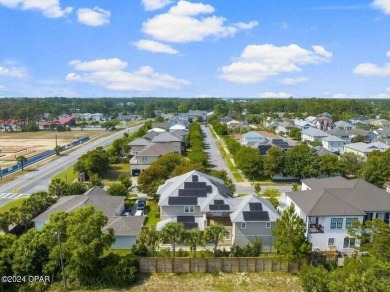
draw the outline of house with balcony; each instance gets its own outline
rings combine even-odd
[[[315,123],[317,128],[324,131],[335,128],[334,127],[334,124],[332,119],[328,117],[322,116],[317,119],[316,123]]]
[[[363,180],[359,179],[349,180],[342,177],[332,177],[328,178],[315,178],[302,180],[302,192],[286,192],[286,206],[294,205],[295,211],[304,221],[306,225],[306,236],[309,242],[312,243],[313,250],[326,250],[330,248],[350,254],[359,243],[358,239],[351,237],[348,233],[348,228],[352,227],[354,221],[364,222],[376,218],[382,219],[388,224],[390,217],[390,195],[383,190]]]
[[[158,188],[157,193],[159,195],[160,219],[155,230],[161,230],[168,222],[178,222],[182,223],[186,229],[199,228],[200,231],[204,231],[207,226],[214,224],[220,224],[224,226],[227,231],[224,242],[221,244],[230,246],[234,243],[241,245],[252,242],[257,238],[262,241],[263,248],[269,250],[272,246],[273,239],[272,233],[276,220],[280,217],[278,213],[267,200],[254,195],[250,195],[243,197],[234,197],[232,193],[222,180],[198,171],[193,171],[170,179]]]
[[[338,137],[334,136],[329,136],[322,139],[322,144],[324,148],[334,153],[342,153],[345,142],[344,140]]]

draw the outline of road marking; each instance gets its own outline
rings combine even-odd
[[[32,194],[20,193],[0,193],[0,198],[3,199],[17,199],[23,197],[28,197]]]

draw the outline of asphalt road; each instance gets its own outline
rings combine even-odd
[[[142,125],[138,125],[118,132],[110,136],[102,138],[87,144],[57,159],[46,164],[34,171],[28,172],[24,175],[17,178],[13,181],[4,185],[0,186],[0,194],[17,192],[18,193],[30,194],[32,193],[48,189],[48,185],[50,184],[50,180],[54,175],[75,164],[80,156],[97,147],[107,147],[116,139],[122,137],[124,133],[132,133],[139,129]],[[0,196],[0,206],[1,206],[15,198],[15,196]]]

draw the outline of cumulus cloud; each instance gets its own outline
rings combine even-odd
[[[292,78],[285,78],[280,81],[282,84],[287,85],[294,85],[300,83],[306,82],[310,79],[307,77],[296,77]]]
[[[206,5],[202,3],[194,3],[181,0],[175,6],[171,7],[167,13],[160,14],[150,19],[143,23],[142,31],[157,40],[177,43],[181,43],[201,41],[208,37],[220,38],[225,37],[232,36],[240,31],[250,29],[258,25],[258,21],[252,21],[248,23],[241,22],[230,25],[225,25],[226,18],[213,15],[200,17],[201,15],[214,13],[215,9],[210,5]]]
[[[174,1],[170,0],[142,0],[142,4],[143,4],[145,10],[147,11],[151,11],[155,10],[160,9],[172,3]]]
[[[64,17],[71,13],[73,9],[72,7],[67,7],[63,9],[61,8],[59,0],[0,0],[0,4],[10,8],[16,9],[29,10],[37,10],[41,12],[45,16],[49,18],[57,18]]]
[[[311,64],[318,64],[328,62],[333,55],[320,46],[312,46],[313,50],[307,50],[302,48],[295,44],[291,44],[287,46],[278,47],[271,44],[265,44],[263,45],[248,45],[243,51],[238,59],[229,65],[219,68],[222,73],[221,78],[231,82],[240,83],[255,83],[263,81],[268,78],[283,73],[299,72],[302,70],[300,66]]]
[[[257,94],[257,97],[262,98],[288,98],[294,96],[290,93],[282,92],[262,92]]]
[[[363,98],[362,96],[354,94],[337,93],[336,94],[330,95],[328,93],[327,97],[337,99],[359,99]]]
[[[148,40],[140,40],[137,42],[133,44],[140,50],[144,50],[155,53],[175,54],[179,53],[178,52],[178,51],[169,46],[159,42]]]
[[[378,9],[382,10],[382,12],[386,14],[390,14],[390,1],[388,0],[374,0],[371,4],[372,7]]]
[[[375,64],[371,63],[363,63],[358,65],[358,66],[354,68],[353,73],[354,73],[358,75],[369,76],[390,76],[390,63],[386,63],[382,66],[379,66]],[[390,52],[389,50],[386,54],[387,57],[390,57]]]
[[[151,66],[144,66],[133,72],[129,72],[124,70],[127,66],[127,63],[116,58],[111,59],[106,59],[83,62],[76,60],[69,63],[77,71],[87,71],[82,73],[69,73],[66,77],[67,81],[90,83],[95,84],[110,90],[121,91],[137,91],[144,92],[159,89],[179,89],[186,85],[190,84],[188,81],[176,78],[170,75],[156,72]]]
[[[380,99],[390,99],[390,94],[386,92],[387,93],[382,93],[374,95],[373,95],[369,98]]]
[[[0,66],[0,76],[5,76],[9,77],[22,78],[26,76],[26,74],[24,70],[20,68],[15,67],[11,67],[9,68]]]
[[[77,13],[78,21],[83,24],[90,26],[102,26],[110,23],[110,20],[111,12],[100,8],[99,7],[95,7],[92,9],[88,8],[84,8],[78,9]]]

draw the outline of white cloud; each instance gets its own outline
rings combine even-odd
[[[55,18],[64,17],[71,13],[73,9],[72,7],[67,7],[62,9],[60,5],[59,0],[0,0],[0,4],[10,8],[26,10],[37,10],[42,12],[45,17],[51,18]]]
[[[294,85],[300,83],[306,82],[310,79],[307,77],[295,77],[291,78],[285,78],[280,81],[282,84],[287,85]]]
[[[202,14],[212,14],[215,10],[211,5],[207,5],[200,3],[194,3],[186,1],[179,1],[175,6],[171,7],[167,13],[157,15],[143,23],[142,31],[157,40],[177,43],[181,43],[201,41],[208,37],[213,37],[218,38],[232,36],[240,31],[250,29],[258,25],[258,21],[252,21],[248,23],[241,22],[230,25],[225,25],[226,18],[213,15],[204,17],[198,17]]]
[[[78,9],[77,14],[78,20],[79,22],[89,26],[100,26],[105,25],[110,23],[109,19],[111,15],[110,11],[105,10],[98,7],[94,7],[93,9],[88,8],[84,8]]]
[[[282,92],[262,92],[257,94],[257,97],[262,98],[288,98],[294,96],[290,93]]]
[[[0,66],[0,76],[5,76],[18,78],[22,78],[26,76],[26,74],[24,70],[20,68],[14,67],[7,68],[5,67]]]
[[[148,40],[140,40],[137,42],[133,44],[140,50],[144,50],[155,53],[178,54],[178,51],[169,46],[159,42]]]
[[[191,84],[187,80],[179,79],[167,74],[155,72],[153,68],[149,66],[140,67],[139,69],[133,72],[129,72],[122,70],[127,67],[127,63],[120,60],[120,59],[115,58],[113,59],[107,59],[91,61],[90,62],[72,61],[69,64],[73,66],[75,70],[82,71],[91,71],[79,74],[77,73],[70,73],[66,76],[66,80],[69,81],[89,83],[96,84],[109,90],[122,91],[136,91],[145,92],[160,89],[179,89],[184,86]]]
[[[381,67],[375,64],[371,63],[362,63],[355,67],[353,71],[354,74],[366,76],[389,76],[390,74],[390,63],[386,63]],[[389,50],[386,54],[387,57],[390,57],[390,52]]]
[[[174,1],[170,0],[142,0],[142,4],[143,4],[145,10],[147,11],[151,11],[155,10],[160,9],[172,3]]]
[[[7,90],[6,86],[0,84],[0,91],[6,91]]]
[[[373,95],[369,98],[382,99],[390,99],[390,94],[388,93],[381,93],[379,94]]]
[[[374,0],[371,4],[372,7],[378,9],[382,10],[384,14],[390,14],[390,1],[388,0]]]
[[[83,61],[78,60],[74,60],[69,62],[69,65],[74,66],[75,70],[82,71],[118,71],[123,69],[127,67],[128,66],[127,62],[125,62],[117,58],[112,58],[110,59],[102,59],[91,61],[81,62]]]
[[[340,93],[336,93],[336,94],[325,96],[329,98],[340,99],[359,99],[363,98],[362,96],[354,94],[348,94]]]
[[[312,46],[313,51],[304,49],[295,44],[293,44],[286,46],[277,47],[271,44],[266,44],[262,45],[248,45],[243,51],[238,59],[229,65],[219,68],[222,73],[221,78],[236,83],[255,83],[263,81],[269,77],[277,75],[281,73],[300,72],[302,68],[299,66],[310,64],[318,64],[326,62],[332,57],[332,53],[328,52],[321,46]]]

